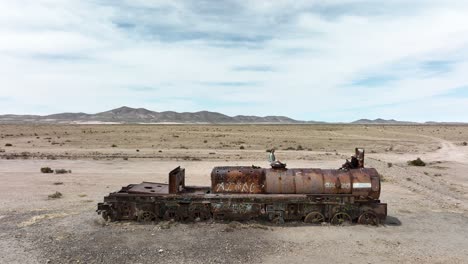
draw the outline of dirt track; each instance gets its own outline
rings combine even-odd
[[[1,145],[0,175],[2,182],[0,189],[0,263],[268,263],[331,263],[468,263],[468,176],[468,148],[460,144],[468,139],[468,127],[405,126],[401,127],[387,126],[195,126],[46,126],[42,127],[0,126]],[[178,224],[164,223],[145,225],[127,222],[105,224],[94,211],[96,204],[108,193],[130,183],[137,183],[144,180],[165,182],[169,170],[179,165],[186,168],[188,185],[208,185],[210,168],[222,164],[265,165],[265,147],[272,146],[278,147],[277,157],[288,162],[288,167],[312,167],[335,168],[343,164],[343,158],[350,155],[355,144],[367,149],[366,166],[377,168],[384,178],[381,200],[388,203],[389,215],[386,225],[377,227],[357,226],[336,227],[332,226],[311,227],[298,223],[276,226],[263,223],[208,223]],[[39,169],[44,166],[71,169],[71,174],[40,174]],[[425,167],[409,167],[405,161],[420,157],[429,164]],[[61,199],[47,199],[56,190],[64,194]],[[299,146],[304,150],[282,150]],[[9,142],[13,147],[2,147]]]

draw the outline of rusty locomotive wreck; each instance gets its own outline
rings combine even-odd
[[[336,225],[347,223],[369,224],[377,225],[386,219],[387,205],[379,200],[381,188],[380,177],[374,168],[364,168],[364,149],[356,149],[356,154],[339,169],[331,169],[299,168],[295,169],[277,168],[261,168],[253,166],[214,167],[211,174],[211,187],[185,186],[185,169],[178,167],[169,172],[169,184],[146,182],[139,184],[131,184],[105,197],[103,203],[99,203],[97,211],[106,220],[114,221],[121,220],[153,221],[164,220],[186,221],[223,220],[242,220],[259,219],[281,224],[289,220],[302,221],[312,224],[319,224],[326,222]]]

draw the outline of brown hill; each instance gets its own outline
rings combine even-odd
[[[272,123],[276,124],[304,123],[306,122],[296,120],[282,116],[268,116],[264,117],[254,116],[242,116],[240,115],[232,117],[220,113],[207,111],[191,112],[182,112],[182,113],[171,111],[157,112],[142,108],[133,108],[125,106],[115,109],[94,114],[78,113],[63,113],[43,116],[35,115],[0,115],[0,123],[28,123],[32,122],[37,123],[79,123],[96,122],[129,123],[228,123]]]

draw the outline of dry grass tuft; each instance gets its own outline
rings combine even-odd
[[[423,161],[418,157],[416,160],[412,160],[407,162],[408,165],[413,166],[426,166],[426,163]]]
[[[55,171],[53,170],[49,167],[43,167],[40,169],[41,173],[52,173]]]
[[[53,199],[55,199],[62,198],[63,194],[57,191],[55,193],[48,195],[48,198]]]
[[[72,173],[72,172],[71,170],[61,169],[56,169],[55,172],[57,174],[63,174]]]

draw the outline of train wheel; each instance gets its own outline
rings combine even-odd
[[[212,217],[211,213],[208,211],[202,211],[201,210],[200,215],[199,217],[201,221],[207,221],[211,219]]]
[[[311,212],[304,218],[304,222],[309,224],[318,225],[325,221],[325,217],[319,212]]]
[[[121,219],[118,213],[113,209],[109,210],[111,211],[106,211],[104,216],[104,211],[103,214],[103,218],[107,221],[113,222],[118,220],[122,220]]]
[[[156,216],[153,212],[147,211],[142,211],[138,216],[138,221],[141,222],[149,222],[154,221],[158,218]]]
[[[376,214],[370,211],[368,211],[363,213],[359,216],[358,221],[359,224],[368,225],[374,225],[376,226],[380,224],[379,218],[378,218]]]
[[[206,221],[210,219],[211,218],[211,214],[208,211],[204,210],[194,210],[189,213],[189,221]]]
[[[281,225],[285,223],[285,221],[283,217],[281,216],[277,216],[272,219],[272,223],[279,225]]]
[[[351,218],[348,214],[343,212],[339,212],[334,215],[330,222],[333,225],[345,225],[353,223]]]
[[[109,221],[109,216],[107,212],[108,211],[103,211],[101,214],[103,219],[106,221]]]
[[[181,218],[176,210],[167,209],[163,217],[164,220],[167,221],[173,220],[176,221],[180,221],[181,219]]]

